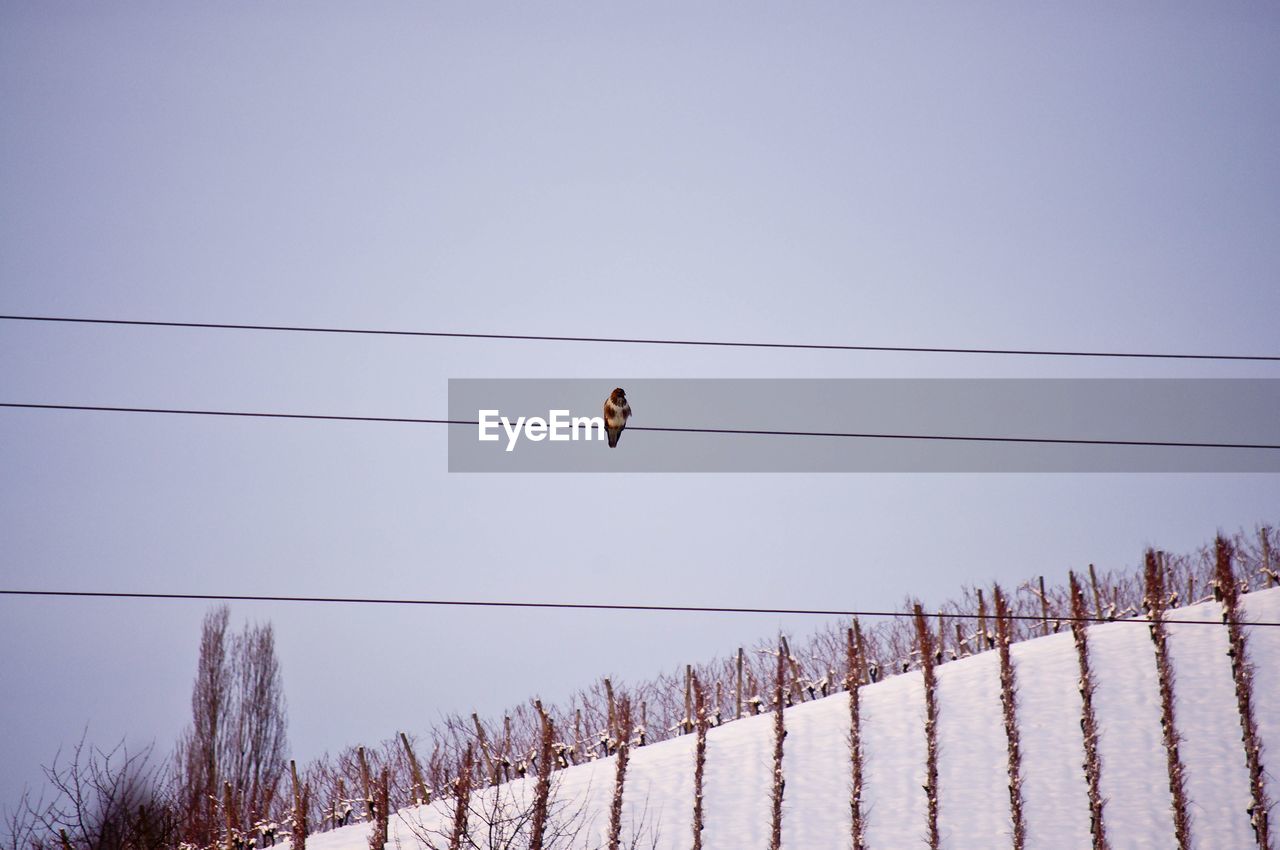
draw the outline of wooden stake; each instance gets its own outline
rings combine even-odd
[[[413,788],[411,795],[414,803],[424,804],[429,802],[427,790],[421,772],[420,767],[406,734],[401,731],[400,738],[408,760]],[[297,782],[295,772],[295,787]]]
[[[1102,606],[1098,580],[1096,574],[1094,564],[1089,564],[1089,575],[1094,605],[1094,617],[1100,621],[1102,618]]]
[[[605,678],[604,681],[607,697],[607,716],[608,728],[610,737],[617,739],[619,736],[616,727],[616,715],[614,693],[610,678]]]
[[[860,667],[860,676],[859,683],[870,683],[869,665],[866,648],[861,630],[859,621],[855,618],[854,623],[854,636],[856,641],[858,662]]]
[[[1280,584],[1280,570],[1273,569],[1271,565],[1271,554],[1269,536],[1270,529],[1264,526],[1260,529],[1261,545],[1261,552],[1263,564],[1263,569],[1268,581],[1268,587],[1272,587]]]
[[[476,713],[472,713],[472,717],[477,736],[478,744],[486,770],[489,776],[491,786],[498,785],[495,765],[492,759],[486,735]]]
[[[229,782],[224,782],[224,816],[226,832],[226,850],[236,850],[234,840],[234,817],[233,810],[232,789]]]
[[[780,638],[781,646],[785,654],[785,657],[792,674],[791,679],[791,691],[793,695],[803,701],[803,694],[801,686],[801,672],[798,664],[792,656],[787,640],[783,634]]]
[[[1045,587],[1044,578],[1042,575],[1038,577],[1039,593],[1042,611],[1042,620],[1043,634],[1047,636],[1050,632],[1049,627],[1049,617],[1048,602]]]
[[[361,770],[361,777],[363,786],[364,798],[366,805],[366,818],[371,815],[372,802],[373,800],[371,779],[364,747],[359,747],[357,752]]]
[[[939,610],[938,617],[937,646],[935,652],[935,662],[939,664],[944,663],[946,630],[945,629],[945,618],[942,612]]]
[[[859,679],[860,672],[856,660],[856,647],[854,629],[851,625],[846,631],[846,690],[853,690],[861,683]]]
[[[296,767],[296,761],[290,760],[289,764],[292,781],[293,801],[293,818],[294,822],[290,840],[291,850],[305,850],[305,843],[307,830],[305,817],[306,813],[302,803],[298,777]]]
[[[992,648],[992,642],[988,634],[986,620],[986,607],[983,588],[977,589],[979,607],[978,620],[978,629],[979,633],[977,651],[981,651]]]
[[[504,781],[510,781],[511,777],[511,720],[510,715],[504,715],[504,736],[502,752],[503,758]]]
[[[743,707],[742,701],[743,693],[743,671],[744,653],[743,648],[739,647],[736,660],[736,711],[735,715],[736,719],[741,719],[743,715],[742,711]]]
[[[685,713],[681,728],[685,732],[691,731],[693,723],[692,718],[692,695],[691,691],[692,673],[692,669],[691,665],[686,665],[685,688]]]

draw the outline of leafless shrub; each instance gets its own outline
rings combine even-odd
[[[176,845],[179,822],[168,798],[167,777],[163,768],[151,765],[151,746],[131,754],[123,742],[106,751],[87,744],[87,731],[72,749],[69,761],[63,761],[60,751],[45,770],[49,790],[48,802],[43,798],[33,803],[25,793],[18,808],[6,817],[4,846],[12,850],[32,850],[43,847],[60,847],[64,850],[158,850]]]
[[[860,689],[864,682],[865,658],[860,623],[855,619],[847,632],[845,687],[848,693],[850,714],[851,794],[850,804],[851,812],[851,837],[853,850],[865,850],[865,828],[861,803],[863,788],[863,758],[861,740],[861,710]]]
[[[630,742],[632,722],[630,698],[624,696],[620,701],[617,718],[618,728],[615,734],[618,739],[616,758],[614,791],[611,804],[608,840],[608,850],[619,850],[621,841],[622,813],[626,774],[630,752]]]
[[[534,823],[542,804],[538,797],[536,779],[532,777],[474,792],[469,788],[473,765],[459,765],[459,776],[451,806],[453,815],[448,827],[435,819],[439,816],[426,808],[405,809],[399,813],[400,820],[425,850],[532,850],[536,843],[545,850],[604,850],[611,845],[612,836],[604,842],[594,839],[593,821],[585,803],[589,792],[577,799],[567,798],[560,792],[558,774],[550,774],[542,830],[539,838],[535,833]],[[647,809],[633,824],[631,837],[617,841],[619,850],[639,850],[646,847],[657,848],[657,834],[647,826]]]
[[[771,812],[770,850],[781,850],[782,805],[785,788],[785,781],[783,769],[784,741],[786,734],[784,714],[786,705],[787,681],[787,656],[785,645],[780,641],[776,656],[776,667],[774,681],[774,733],[773,778],[771,796],[772,807]]]
[[[1089,658],[1085,603],[1082,589],[1074,573],[1069,573],[1072,618],[1071,627],[1077,652],[1079,672],[1079,689],[1082,700],[1081,726],[1085,756],[1083,767],[1087,780],[1090,811],[1090,826],[1093,850],[1109,850],[1105,832],[1104,812],[1105,800],[1101,794],[1101,760],[1098,747],[1098,725],[1093,701],[1095,686]]]
[[[1228,652],[1231,661],[1246,760],[1250,776],[1251,802],[1249,812],[1259,850],[1271,850],[1270,821],[1271,804],[1267,796],[1262,759],[1262,744],[1258,734],[1254,711],[1253,668],[1249,661],[1245,633],[1242,627],[1239,600],[1240,589],[1232,563],[1235,551],[1231,543],[1219,536],[1215,542],[1215,591],[1222,601],[1224,622],[1227,626],[1229,647]]]
[[[468,747],[461,762],[458,777],[455,782],[455,802],[453,823],[449,841],[449,850],[458,850],[462,847],[464,842],[470,842],[468,826],[468,815],[471,802],[471,786],[473,766],[472,749]]]
[[[703,784],[706,758],[707,734],[709,727],[709,718],[706,701],[705,687],[694,676],[692,683],[694,698],[695,726],[694,803],[692,822],[692,850],[702,850],[702,833],[704,828],[703,807]]]
[[[0,846],[4,850],[35,850],[44,846],[45,832],[42,821],[36,814],[46,810],[46,805],[42,799],[32,802],[30,789],[25,789],[14,808],[5,807],[2,827],[3,837]]]
[[[938,744],[937,731],[938,709],[936,691],[934,640],[920,604],[916,603],[914,607],[914,622],[923,678],[925,713],[926,759],[926,782],[924,787],[927,797],[927,822],[929,847],[935,850],[940,846],[940,837],[938,829],[939,802],[938,783]]]
[[[1185,770],[1179,752],[1180,737],[1177,731],[1174,703],[1174,676],[1172,664],[1169,659],[1164,614],[1169,602],[1164,580],[1164,570],[1156,551],[1148,549],[1145,558],[1144,580],[1146,589],[1143,603],[1151,621],[1150,632],[1154,647],[1161,706],[1161,725],[1166,754],[1168,779],[1172,802],[1175,837],[1180,850],[1188,850],[1191,844],[1190,819],[1185,788]]]
[[[535,706],[541,718],[541,734],[539,746],[534,802],[531,812],[531,831],[528,850],[543,850],[547,824],[550,810],[552,761],[553,755],[554,729],[551,717],[544,711],[540,702],[536,702]]]
[[[388,838],[389,802],[389,770],[384,767],[381,772],[371,795],[372,803],[374,827],[371,833],[369,842],[370,850],[384,850]]]
[[[1022,850],[1025,846],[1025,824],[1023,814],[1020,737],[1016,718],[1016,679],[1010,651],[1012,622],[1009,618],[1009,610],[1005,595],[997,584],[994,589],[995,621],[997,636],[997,648],[999,655],[1002,711],[1007,742],[1007,758],[1009,781],[1010,810],[1013,830],[1012,835],[1014,850]]]

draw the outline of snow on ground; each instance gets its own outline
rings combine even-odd
[[[1247,634],[1249,658],[1254,670],[1254,711],[1260,737],[1263,742],[1262,763],[1267,773],[1268,796],[1273,805],[1280,802],[1280,628],[1249,629]],[[1275,622],[1280,619],[1280,588],[1264,592],[1246,595],[1242,599],[1246,620]],[[1280,821],[1280,807],[1271,811],[1272,835],[1276,834],[1277,825]],[[1224,734],[1236,739],[1239,731],[1237,726],[1232,726]]]
[[[1079,689],[1079,666],[1074,640],[1070,631],[1011,646],[1018,691],[1018,719],[1023,762],[1024,817],[1028,850],[1046,850],[1063,847],[1090,848],[1087,784],[1083,771],[1084,749],[1080,725],[1083,701]],[[1147,635],[1145,628],[1130,625],[1122,627]],[[1090,656],[1097,682],[1095,654]],[[1117,842],[1111,845],[1117,848],[1128,846]]]
[[[784,797],[782,844],[787,847],[842,847],[850,843],[851,827],[850,799],[851,763],[849,756],[850,720],[848,700],[842,695],[796,706],[786,712],[787,736],[784,742],[784,770],[786,781]],[[772,771],[772,722],[765,738]],[[807,811],[823,811],[824,817],[807,817]],[[767,839],[769,826],[767,817],[761,835]],[[767,840],[762,844],[758,841],[737,846],[767,846]]]
[[[892,677],[862,690],[863,741],[865,758],[863,806],[867,821],[866,840],[869,847],[900,848],[919,846],[927,833],[927,800],[922,787],[926,779],[923,690],[920,673],[912,673]],[[805,807],[803,817],[835,817],[835,812],[822,812]],[[828,698],[830,702],[845,706],[847,715],[847,694]],[[793,800],[793,813],[801,802]]]
[[[1247,811],[1250,802],[1249,777],[1240,735],[1241,730],[1225,628],[1192,626],[1168,628],[1168,646],[1175,668],[1175,721],[1182,740],[1178,749],[1187,769],[1186,778],[1193,840],[1197,848],[1248,847],[1255,842]],[[1221,617],[1221,605],[1205,603],[1177,611],[1170,619],[1215,619]],[[1247,640],[1254,643],[1266,629],[1250,630]],[[1275,711],[1275,698],[1259,702]],[[1276,753],[1280,756],[1280,742],[1276,743]]]
[[[1107,802],[1103,814],[1109,841],[1116,847],[1176,847],[1160,718],[1160,706],[1154,650],[1147,626],[1116,622],[1089,629],[1091,661],[1096,677],[1095,708],[1099,722],[1099,754],[1102,765],[1101,792]],[[1197,629],[1190,639],[1203,641],[1208,635],[1204,626],[1186,626]]]
[[[1147,627],[1115,622],[1090,628],[1108,838],[1115,849],[1173,847],[1173,831],[1153,648]],[[1197,849],[1254,847],[1247,814],[1248,782],[1224,628],[1215,626],[1170,626],[1170,652],[1175,668],[1176,716]],[[1079,850],[1090,846],[1076,657],[1071,634],[1066,632],[1014,645],[1028,849]],[[944,848],[980,850],[1008,846],[1011,826],[996,652],[988,652],[939,666],[939,827]],[[915,671],[863,688],[864,796],[867,846],[890,850],[923,846],[927,835],[922,680]],[[842,693],[786,711],[784,848],[841,848],[850,846],[849,696]],[[773,740],[771,714],[726,724],[709,734],[705,777],[703,846],[710,850],[764,850],[768,847]],[[646,839],[637,846],[676,850],[691,846],[694,737],[689,735],[634,750],[626,782],[623,839],[641,829]],[[1280,793],[1280,628],[1248,629],[1250,657],[1255,669],[1255,706],[1273,801]],[[614,778],[613,758],[557,772],[557,794],[567,812],[581,810],[582,838],[602,847]],[[447,830],[451,814],[446,801],[393,816],[391,849],[412,850],[421,846],[414,833],[427,829]],[[370,826],[363,824],[309,837],[308,850],[366,850]],[[1244,597],[1248,619],[1280,621],[1279,588]],[[1171,613],[1171,619],[1219,619],[1220,606],[1207,602]],[[533,783],[527,780],[503,788],[504,795],[528,795]]]
[[[704,781],[704,847],[767,847],[771,822],[771,797],[773,762],[773,714],[762,714],[726,725],[709,733]],[[682,816],[676,829],[669,830],[664,820],[662,847],[691,847],[691,819]],[[691,782],[693,758],[691,744],[688,762],[673,768],[681,771],[690,782],[686,793],[691,805],[693,791]],[[742,799],[758,801],[760,805],[742,806]],[[661,780],[654,787],[654,791],[660,790]]]
[[[973,658],[971,663],[947,663],[937,668],[939,716],[939,834],[948,847],[990,850],[993,837],[1011,835],[1012,827],[1008,804],[1007,755],[999,682],[999,658],[997,652],[987,652]]]
[[[624,799],[624,837],[636,834],[638,823],[647,831],[640,834],[655,834],[660,841],[658,847],[683,847],[688,845],[692,827],[694,738],[691,734],[634,750],[629,762]],[[613,774],[611,769],[609,791],[611,795]],[[604,762],[613,767],[613,758]]]

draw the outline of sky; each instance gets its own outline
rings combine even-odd
[[[732,3],[618,5],[227,3],[216,7],[124,2],[90,7],[9,1],[0,10],[0,314],[472,332],[917,346],[1088,349],[1275,355],[1280,301],[1279,11],[1264,3],[870,5]],[[1189,551],[1223,530],[1280,522],[1280,478],[1261,474],[449,474],[445,428],[431,425],[244,420],[3,409],[0,414],[0,586],[23,589],[626,602],[765,607],[891,607],[910,594],[941,602],[962,585],[1135,564],[1145,545]],[[0,323],[0,401],[440,418],[451,378],[595,379],[603,396],[628,378],[1280,377],[1275,364],[631,346]],[[232,618],[275,625],[296,759],[425,729],[445,712],[496,713],[535,694],[554,701],[606,674],[626,682],[729,651],[781,629],[802,634],[820,623],[798,618],[243,604]],[[0,807],[40,780],[40,767],[85,731],[98,744],[151,742],[165,756],[187,720],[200,624],[208,603],[0,598]],[[797,430],[833,430],[820,411],[794,411]]]

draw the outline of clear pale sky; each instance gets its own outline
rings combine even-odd
[[[0,3],[0,313],[562,335],[677,337],[887,345],[1277,353],[1280,309],[1280,13],[1273,4],[693,4],[54,4]],[[892,607],[910,593],[938,602],[963,584],[1133,564],[1146,544],[1186,551],[1224,530],[1280,520],[1280,478],[1264,475],[449,475],[443,428],[0,410],[0,586],[33,589],[481,598],[803,607]],[[37,325],[0,321],[0,401],[442,417],[448,378],[595,378],[606,393],[623,377],[1280,377],[1274,364],[1066,360],[489,342]],[[724,652],[782,627],[801,634],[816,624],[795,619],[240,605],[232,617],[275,623],[297,759],[424,728],[444,711],[492,713],[537,693],[552,701],[606,673],[626,681]],[[91,741],[152,741],[166,755],[186,719],[203,603],[0,599],[0,806],[12,804],[59,747],[88,727]],[[796,428],[839,426],[797,409]]]

